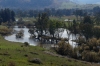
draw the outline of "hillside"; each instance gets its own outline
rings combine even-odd
[[[46,50],[46,49],[39,47],[29,46],[25,46],[25,45],[21,43],[11,42],[4,40],[2,36],[0,36],[0,63],[1,61],[0,66],[99,66],[98,64],[94,64],[93,62],[93,64],[86,62],[81,61],[73,59],[72,59],[58,55],[57,54]],[[31,63],[33,62],[28,62],[31,60],[36,58],[38,58],[41,62],[43,64],[39,64],[35,62]]]
[[[62,4],[57,8],[60,9],[73,9],[71,8],[75,9],[77,8],[80,9],[92,9],[97,6],[100,6],[99,4],[78,4],[74,2],[70,2],[72,1],[68,2],[62,2]]]
[[[26,9],[31,8],[29,9],[34,8],[36,9],[41,8],[48,7],[54,2],[51,0],[0,0],[0,4],[1,8],[9,8],[7,7],[12,8],[21,8],[25,9],[28,8]]]
[[[76,2],[79,0],[0,0],[0,8],[6,8],[19,9],[37,9],[50,8],[58,8],[56,9],[60,8],[63,9],[64,8],[69,9],[76,8],[93,8],[95,6],[99,6],[96,4],[92,4],[92,7],[89,5],[85,5],[87,4],[83,5],[82,3],[82,5]],[[86,7],[84,7],[84,6],[85,6]]]

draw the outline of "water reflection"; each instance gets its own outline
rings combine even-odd
[[[30,35],[31,35],[28,31],[29,29],[25,27],[23,28],[18,28],[18,26],[15,26],[14,29],[16,31],[24,30],[24,34],[23,38],[16,38],[16,32],[13,34],[9,36],[5,36],[5,39],[9,41],[16,42],[23,42],[21,43],[27,42],[31,45],[35,46],[39,44],[37,43],[40,42],[36,39],[30,39]],[[59,33],[60,37],[64,38],[68,38],[69,37],[69,42],[74,48],[76,46],[76,42],[71,41],[74,40],[79,36],[74,36],[76,35],[72,34],[69,35],[70,31],[69,31],[65,29],[64,28],[63,32]],[[48,47],[51,46],[55,46],[53,45],[47,44],[43,44]]]
[[[24,34],[23,38],[16,38],[16,34],[11,35],[9,36],[5,36],[5,39],[9,41],[18,42],[23,42],[21,43],[27,42],[31,45],[36,46],[38,43],[34,41],[32,40],[34,39],[29,39],[31,34],[28,32],[29,29],[25,27],[26,28],[19,28],[16,26],[15,25],[14,30],[18,31],[23,30],[24,30]]]
[[[78,35],[74,36],[76,35],[71,33],[70,35],[70,31],[65,29],[61,37],[64,38],[68,38],[69,36],[69,42],[73,47],[77,47],[76,46],[77,43],[72,41],[72,40],[76,40],[79,36]]]

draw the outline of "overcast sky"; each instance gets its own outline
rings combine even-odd
[[[78,2],[79,3],[90,4],[100,3],[100,0],[70,0],[76,2],[77,3]]]

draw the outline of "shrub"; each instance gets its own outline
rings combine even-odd
[[[11,31],[10,29],[9,29],[5,26],[0,26],[0,34],[2,35],[6,35],[12,32]]]
[[[26,46],[29,46],[29,43],[28,42],[24,42],[25,47]]]
[[[73,49],[71,45],[70,44],[65,42],[66,41],[62,41],[58,43],[58,46],[56,50],[57,52],[58,53],[62,55],[69,55],[70,57],[71,53],[73,53]]]
[[[37,58],[33,58],[35,59],[29,60],[29,62],[38,64],[42,64],[42,63],[41,59]]]
[[[9,62],[8,66],[16,66],[14,62]]]
[[[93,62],[97,62],[98,61],[97,57],[97,53],[96,52],[88,51],[84,51],[82,54],[82,59],[86,61]]]

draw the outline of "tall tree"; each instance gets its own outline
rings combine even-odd
[[[87,39],[91,38],[93,35],[93,30],[92,32],[93,28],[93,23],[90,17],[91,16],[85,16],[84,19],[83,23],[80,24],[80,28],[81,32],[86,38]]]
[[[43,31],[47,31],[46,30],[48,27],[48,22],[49,18],[47,14],[45,13],[41,13],[43,14],[39,14],[38,17],[36,24],[36,26],[38,30],[39,31],[41,36],[43,35]]]

